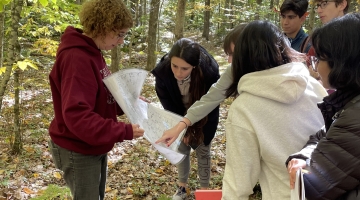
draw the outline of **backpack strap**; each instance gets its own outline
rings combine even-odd
[[[306,49],[308,42],[309,44],[310,38],[311,37],[307,36],[306,37],[303,41],[300,47],[300,51],[301,53],[305,53],[305,49]]]

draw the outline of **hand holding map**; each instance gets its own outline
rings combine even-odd
[[[117,102],[129,119],[131,123],[140,125],[145,130],[144,137],[165,157],[173,164],[176,164],[180,162],[184,159],[185,155],[178,152],[177,150],[181,140],[186,130],[183,130],[177,140],[173,144],[168,147],[159,144],[155,144],[155,141],[161,137],[164,131],[176,125],[180,121],[182,120],[182,116],[170,112],[163,109],[158,108],[139,99],[140,93],[148,72],[141,69],[124,69],[126,70],[121,70],[107,77],[103,81]]]

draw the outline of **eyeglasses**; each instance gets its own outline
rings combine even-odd
[[[314,9],[316,10],[320,7],[322,9],[323,9],[327,6],[328,2],[335,2],[333,1],[322,1],[319,3],[315,4]]]
[[[121,33],[119,33],[116,38],[117,40],[125,38],[127,35],[126,31],[125,33],[123,32]]]
[[[318,58],[314,56],[310,56],[311,66],[312,64],[313,71],[317,72],[317,68],[319,61],[319,59]]]

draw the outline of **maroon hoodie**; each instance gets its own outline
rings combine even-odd
[[[54,108],[55,113],[55,117],[50,125],[49,132],[54,143],[64,148],[78,153],[90,155],[97,155],[106,153],[111,150],[116,142],[120,142],[126,139],[133,139],[133,133],[131,124],[126,124],[121,122],[117,122],[116,116],[123,113],[106,87],[102,80],[107,76],[111,74],[104,60],[100,51],[92,39],[82,34],[82,30],[68,27],[65,31],[61,38],[61,42],[58,49],[55,63],[49,76]]]

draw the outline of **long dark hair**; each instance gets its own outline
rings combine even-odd
[[[189,104],[190,106],[202,97],[206,93],[205,82],[202,70],[200,66],[204,59],[202,59],[204,55],[201,51],[201,46],[197,43],[191,40],[186,38],[182,38],[175,43],[171,49],[169,53],[169,59],[175,56],[182,59],[194,67],[191,73],[191,78],[189,91],[190,95],[188,106]],[[204,137],[202,129],[204,125],[205,125],[207,121],[207,117],[204,117],[203,119],[193,125],[188,127],[187,132],[185,136],[190,136],[190,143],[194,143],[199,145],[203,141]],[[190,107],[186,107],[186,111],[187,109]]]
[[[291,48],[289,41],[279,29],[277,26],[267,21],[256,20],[248,24],[241,33],[236,42],[233,56],[232,69],[233,80],[226,92],[227,97],[233,96],[235,97],[238,95],[237,86],[240,79],[243,75],[272,68],[295,61],[304,61],[305,56]]]
[[[328,76],[328,80],[331,87],[337,89],[350,87],[360,89],[360,23],[360,13],[348,14],[342,17],[334,19],[322,27],[315,30],[311,36],[314,49],[319,60],[327,61],[331,70]]]

